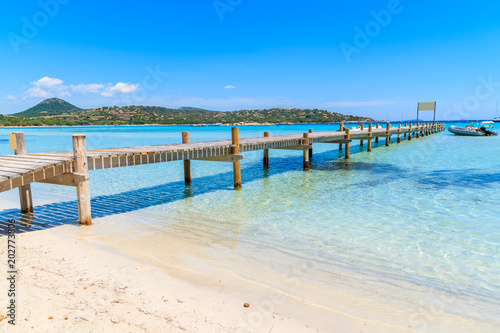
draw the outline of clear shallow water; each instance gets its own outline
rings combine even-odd
[[[291,292],[319,304],[328,305],[328,290],[344,289],[368,298],[383,297],[403,308],[402,299],[416,307],[419,301],[439,300],[449,311],[480,320],[497,322],[500,315],[500,137],[457,137],[446,132],[385,147],[382,139],[370,154],[355,144],[351,146],[351,160],[345,161],[337,145],[315,144],[310,171],[303,171],[301,152],[272,150],[269,170],[262,170],[262,151],[246,153],[242,165],[243,190],[232,190],[232,165],[223,163],[192,161],[193,185],[184,187],[182,162],[95,171],[91,172],[91,190],[94,220],[91,239],[132,249],[137,256],[151,257],[161,262],[180,261],[183,266],[204,265],[206,270],[219,269]],[[29,152],[71,150],[71,133],[87,133],[89,149],[181,142],[181,131],[189,131],[191,142],[230,138],[230,128],[226,127],[119,127],[24,129]],[[74,189],[42,184],[33,184],[34,200],[41,218],[36,223],[49,224],[59,221],[74,223]],[[262,136],[265,130],[272,135],[306,132],[311,127],[316,132],[336,130],[338,125],[294,125],[284,126],[240,127],[240,137]],[[280,276],[296,276],[302,281],[300,289],[280,282]],[[0,133],[0,154],[10,153],[6,134],[12,132],[2,129]],[[15,191],[0,194],[0,200],[18,200]],[[15,213],[0,206],[0,218]],[[310,288],[317,285],[316,296]]]

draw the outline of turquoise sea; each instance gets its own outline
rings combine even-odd
[[[246,153],[242,165],[243,189],[235,191],[232,186],[232,164],[192,161],[193,184],[184,186],[182,161],[132,167],[92,171],[90,184],[94,222],[86,238],[103,246],[161,264],[173,264],[217,274],[226,274],[267,286],[325,308],[335,307],[329,303],[339,292],[352,294],[354,304],[335,304],[336,309],[355,316],[392,321],[405,327],[428,329],[440,321],[444,313],[464,319],[464,332],[469,328],[467,323],[484,323],[493,330],[500,330],[500,137],[457,137],[447,131],[397,144],[394,136],[388,148],[383,140],[369,153],[355,142],[351,145],[351,160],[345,160],[337,144],[315,144],[310,170],[302,170],[302,152],[274,150],[270,151],[270,167],[266,171],[262,166],[262,151]],[[181,131],[190,131],[190,142],[230,139],[230,127],[152,126],[131,127],[89,127],[0,129],[0,155],[10,154],[7,133],[25,131],[28,152],[71,150],[71,133],[86,133],[88,148],[102,148],[181,143]],[[76,200],[73,188],[35,183],[32,187],[36,214],[30,228],[48,228],[62,224],[76,225]],[[272,135],[302,133],[311,128],[316,132],[337,130],[339,125],[316,125],[240,126],[240,138],[262,136],[266,130]],[[9,217],[20,218],[18,210],[1,203],[17,201],[15,190],[0,194],[0,220]]]

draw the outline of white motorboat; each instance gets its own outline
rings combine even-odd
[[[452,133],[463,136],[497,136],[499,132],[493,131],[494,123],[491,121],[485,121],[480,124],[477,128],[471,125],[464,127],[451,126],[447,129]]]

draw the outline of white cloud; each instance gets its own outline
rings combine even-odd
[[[138,90],[139,84],[129,84],[120,82],[115,85],[106,87],[102,93],[100,94],[106,97],[112,97],[118,95],[129,94],[134,92]]]
[[[37,81],[30,83],[35,86],[25,91],[26,97],[44,97],[42,98],[49,97],[57,96],[62,97],[71,95],[67,90],[68,87],[63,85],[63,81],[59,79],[55,78],[50,78],[46,76],[42,78]]]
[[[93,83],[94,84],[85,84],[71,85],[71,89],[74,91],[79,92],[84,94],[91,93],[98,94],[105,86],[106,85]]]
[[[228,85],[223,88],[225,89],[235,89],[236,87],[237,86]]]
[[[8,95],[6,96],[7,100],[11,101],[15,101],[18,99],[14,96],[12,95]]]

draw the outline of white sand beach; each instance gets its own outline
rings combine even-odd
[[[275,292],[258,285],[235,279],[220,280],[202,273],[173,266],[167,269],[142,262],[122,254],[112,252],[67,232],[69,228],[79,228],[67,225],[45,230],[17,234],[18,271],[17,296],[17,320],[15,328],[10,325],[5,317],[0,322],[0,330],[4,332],[224,332],[401,332],[422,330],[387,322],[379,322],[323,308],[309,302]],[[453,316],[443,313],[441,319],[426,327],[444,331],[480,331],[481,327],[470,326],[465,322],[453,321]],[[332,304],[355,302],[347,298],[332,300]],[[0,290],[7,290],[6,279],[1,279]],[[1,257],[6,257],[5,245],[0,250]],[[7,243],[4,235],[0,240],[0,245]],[[411,322],[411,312],[406,319]]]
[[[349,332],[357,331],[382,332],[400,331],[404,328],[381,323],[375,323],[345,316],[318,308],[281,295],[273,294],[267,290],[254,285],[231,286],[203,274],[173,269],[175,275],[161,268],[103,249],[71,236],[57,228],[26,233],[17,236],[18,252],[18,302],[16,330],[20,332],[220,332]],[[0,330],[4,332],[15,331],[5,318],[0,323]],[[6,280],[2,279],[0,290],[7,290]],[[6,256],[5,245],[0,252],[1,257]],[[6,243],[6,237],[0,237],[0,244]],[[244,307],[244,303],[249,303],[249,308]]]

